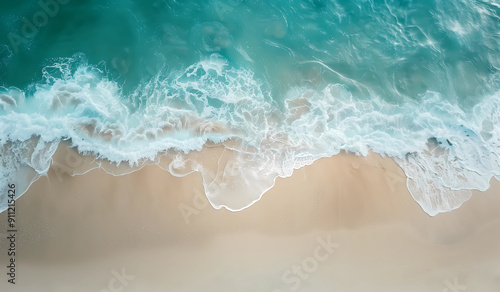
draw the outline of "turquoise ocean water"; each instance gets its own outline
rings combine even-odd
[[[132,167],[143,164],[166,152],[173,162],[165,169],[176,175],[197,171],[203,175],[206,194],[214,207],[239,210],[250,205],[272,186],[276,177],[287,177],[296,169],[321,158],[338,154],[342,150],[366,156],[370,151],[393,158],[406,174],[408,190],[430,216],[455,209],[470,197],[472,189],[487,190],[491,177],[500,178],[500,2],[496,0],[473,1],[469,0],[370,1],[310,0],[109,1],[42,0],[38,1],[1,1],[0,6],[0,189],[0,211],[7,208],[7,185],[15,180],[20,187],[19,196],[36,179],[48,171],[53,153],[61,141],[68,141],[82,153]],[[223,179],[214,183],[214,176],[193,153],[212,142],[223,143],[238,154],[218,170]]]

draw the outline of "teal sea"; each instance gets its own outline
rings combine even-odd
[[[253,204],[273,185],[276,178],[291,176],[293,170],[345,151],[365,156],[372,152],[391,157],[406,173],[408,190],[426,213],[433,215],[455,209],[471,197],[471,190],[487,190],[492,178],[500,179],[500,2],[496,0],[384,0],[278,0],[274,1],[246,0],[170,1],[42,0],[38,1],[1,1],[0,9],[0,212],[8,208],[7,185],[16,181],[21,194],[37,179],[47,173],[58,145],[65,140],[81,153],[134,169],[149,163],[157,164],[159,155],[169,156],[172,162],[164,169],[177,176],[197,171],[202,175],[207,196],[214,207],[240,210]],[[211,172],[196,155],[205,145],[221,144],[237,154],[217,170],[224,179],[215,183]]]

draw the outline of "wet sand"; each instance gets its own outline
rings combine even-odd
[[[0,259],[3,267],[0,291],[257,291],[261,292],[310,291],[318,292],[329,291],[416,291],[500,291],[500,183],[492,180],[492,187],[484,193],[474,192],[472,198],[456,211],[431,217],[425,214],[406,189],[404,174],[392,160],[375,155],[362,158],[349,154],[341,154],[315,163],[295,171],[292,177],[277,180],[274,188],[267,192],[260,201],[240,212],[213,209],[203,197],[201,179],[197,173],[180,178],[173,176],[156,166],[147,166],[133,174],[112,176],[98,169],[73,177],[50,170],[48,176],[40,179],[15,203],[18,230],[16,285],[7,284],[6,234],[2,233]],[[1,226],[6,226],[7,216],[6,211],[0,215]]]

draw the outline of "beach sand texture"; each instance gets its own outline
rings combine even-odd
[[[474,192],[473,197],[457,210],[432,217],[426,214],[412,198],[406,188],[404,174],[392,160],[373,154],[365,158],[348,153],[321,160],[295,171],[292,177],[277,180],[275,186],[253,205],[239,212],[213,209],[204,196],[201,178],[198,173],[176,178],[157,166],[151,165],[131,174],[112,176],[99,169],[73,177],[52,168],[47,176],[40,179],[16,202],[18,223],[18,269],[16,286],[0,281],[0,291],[315,291],[497,291],[500,287],[500,215],[498,211],[500,183],[494,180],[490,189],[484,193]],[[55,156],[56,165],[67,150],[61,146]],[[0,222],[6,222],[7,211],[0,215]],[[1,236],[1,245],[6,246],[6,236]],[[5,264],[6,254],[1,253],[0,260]]]

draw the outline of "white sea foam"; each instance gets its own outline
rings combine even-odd
[[[490,94],[470,110],[463,110],[457,105],[447,101],[438,93],[429,91],[421,95],[418,102],[409,100],[394,105],[377,96],[366,99],[357,98],[342,84],[331,84],[320,90],[302,87],[289,88],[283,101],[274,101],[267,87],[248,70],[232,68],[220,56],[214,55],[177,74],[173,73],[164,79],[160,74],[129,95],[125,95],[116,82],[108,80],[99,69],[71,60],[64,60],[44,69],[44,80],[25,92],[15,88],[2,88],[0,96],[0,154],[2,164],[0,182],[2,188],[15,181],[20,186],[18,194],[22,194],[34,180],[47,173],[53,153],[61,141],[68,140],[81,152],[118,164],[127,163],[134,171],[146,162],[157,163],[159,154],[167,150],[173,162],[163,168],[174,175],[180,176],[196,171],[201,173],[208,199],[215,208],[223,207],[234,211],[244,209],[260,199],[278,177],[288,177],[297,169],[320,158],[335,155],[343,150],[366,156],[371,151],[394,158],[408,176],[407,186],[413,197],[430,216],[456,209],[471,196],[470,189],[487,190],[491,176],[500,177],[500,93]],[[211,169],[198,151],[208,142],[219,143],[237,141],[225,144],[229,150],[217,158],[218,169]],[[7,209],[6,192],[3,188],[0,197],[0,211]]]

